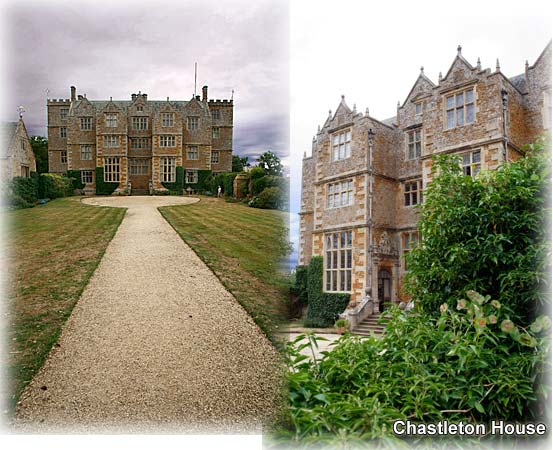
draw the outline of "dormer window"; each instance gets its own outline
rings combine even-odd
[[[467,124],[473,123],[475,118],[474,111],[474,88],[469,89],[446,96],[446,111],[447,129],[449,129]]]
[[[162,127],[170,127],[174,126],[174,114],[172,113],[162,113],[161,115],[162,123]]]
[[[105,117],[106,127],[117,127],[117,114],[109,113],[110,114],[106,114]]]
[[[416,103],[415,104],[415,113],[417,116],[421,116],[422,114],[422,102],[418,102]]]
[[[332,161],[336,161],[345,159],[351,157],[351,149],[350,145],[351,139],[351,131],[350,129],[337,133],[332,136]]]
[[[137,106],[136,110],[140,112],[143,112],[143,106]]]

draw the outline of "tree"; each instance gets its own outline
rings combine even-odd
[[[249,167],[251,165],[248,161],[248,157],[241,157],[238,155],[232,155],[232,172],[241,172],[243,171],[245,167]]]
[[[39,174],[48,172],[48,141],[46,137],[40,136],[31,136],[30,141],[36,161],[36,169]]]
[[[279,157],[271,151],[267,151],[260,156],[257,160],[259,166],[263,168],[268,175],[281,176],[283,175],[283,166]]]
[[[463,298],[468,290],[478,291],[498,300],[513,311],[513,316],[524,325],[531,323],[542,307],[547,308],[549,301],[550,250],[548,220],[550,216],[549,200],[550,169],[549,152],[540,144],[530,145],[528,154],[517,161],[503,165],[497,170],[483,172],[474,178],[463,174],[458,159],[445,156],[436,158],[433,168],[433,180],[425,191],[425,200],[421,208],[419,227],[423,242],[407,256],[409,269],[406,285],[416,304],[429,314],[439,314],[439,306],[446,302],[451,309],[456,307],[458,299]]]

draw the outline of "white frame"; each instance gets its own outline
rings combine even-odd
[[[190,170],[186,170],[186,174],[185,181],[186,184],[197,184],[198,182],[198,170],[192,169],[188,169]]]
[[[220,137],[220,127],[213,127],[212,130],[212,138],[215,139],[219,139]]]
[[[194,131],[199,129],[199,116],[187,116],[187,129],[190,131]]]
[[[67,136],[67,127],[60,127],[60,138],[66,138]]]
[[[105,157],[103,161],[104,163],[104,182],[120,182],[120,171],[121,167],[120,162],[120,157]]]
[[[351,127],[334,133],[330,136],[331,161],[334,162],[347,159],[351,157],[351,146],[352,134]]]
[[[161,126],[164,127],[173,127],[174,125],[174,113],[163,112],[162,114],[161,112]]]
[[[323,269],[324,277],[323,282],[324,292],[352,293],[353,277],[353,229],[324,234],[324,244],[325,248],[323,262]]]
[[[118,114],[116,113],[105,113],[105,121],[106,127],[111,128],[116,128],[118,125]]]
[[[353,204],[353,189],[354,191],[353,179],[349,179],[327,184],[326,193],[326,209],[332,209],[350,206]]]
[[[92,130],[92,117],[90,116],[82,116],[84,117],[80,117],[80,129],[83,130]]]
[[[106,148],[118,148],[120,145],[120,136],[118,135],[103,135],[103,147]]]
[[[81,160],[92,160],[92,145],[90,144],[81,144],[80,147],[80,152]]]
[[[444,94],[444,129],[448,130],[475,123],[476,119],[476,92],[474,86],[467,89],[463,89]],[[452,113],[453,124],[450,127],[449,120],[449,113]],[[471,121],[467,120],[469,117],[469,111],[471,111]],[[470,94],[470,98],[467,100],[467,94]],[[452,99],[452,104],[449,103],[449,99]]]
[[[132,116],[131,123],[132,121],[132,129],[140,131],[147,130],[148,128],[148,117],[146,116]]]
[[[406,131],[407,160],[415,160],[420,158],[422,154],[422,127],[411,130]],[[413,149],[413,157],[411,157],[411,145]],[[411,142],[411,137],[414,139]],[[417,143],[418,145],[418,153],[417,150]]]
[[[68,160],[67,159],[67,150],[62,150],[60,153],[60,160],[61,164],[67,164]]]
[[[81,182],[85,184],[89,184],[93,182],[93,177],[92,170],[81,170]],[[90,179],[90,181],[86,181],[89,179]],[[90,175],[89,177],[87,176]]]
[[[422,203],[423,201],[423,196],[422,179],[418,179],[408,180],[404,181],[404,191],[403,189],[404,197],[404,201],[403,203],[405,207],[412,207]],[[413,203],[414,194],[416,201]],[[412,189],[413,185],[415,186],[415,189]],[[407,198],[410,200],[407,202]],[[409,186],[409,189],[406,188]]]
[[[199,160],[199,146],[197,145],[187,145],[186,148],[186,159],[189,160]],[[192,153],[192,157],[190,156]]]
[[[174,135],[160,135],[159,138],[159,147],[164,148],[172,148],[176,147],[176,136]]]
[[[220,160],[220,152],[218,151],[212,151],[211,154],[211,164],[219,164]]]
[[[170,183],[174,183],[176,180],[176,157],[160,157],[160,176],[162,182]]]
[[[461,154],[462,159],[461,164],[462,169],[465,176],[469,176],[473,177],[477,176],[480,172],[482,167],[482,150],[479,148]],[[477,155],[477,158],[474,157]]]

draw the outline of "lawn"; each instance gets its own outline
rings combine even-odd
[[[287,276],[281,271],[279,261],[289,250],[287,214],[279,211],[250,208],[242,204],[226,202],[222,199],[202,197],[199,203],[188,205],[170,206],[160,208],[161,213],[183,239],[211,269],[273,342],[277,342],[274,334],[289,315],[289,303],[288,299],[289,285]]]
[[[31,380],[43,363],[52,346],[56,343],[62,327],[97,266],[123,218],[126,210],[119,208],[98,207],[85,205],[76,197],[55,200],[43,206],[6,212],[2,213],[4,224],[2,244],[2,255],[7,269],[5,323],[7,327],[7,354],[9,405],[10,411],[15,406],[23,389]]]

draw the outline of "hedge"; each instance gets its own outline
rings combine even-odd
[[[218,174],[214,177],[213,177],[211,186],[212,192],[217,192],[218,186],[222,187],[223,194],[227,197],[231,197],[233,194],[233,185],[234,179],[238,174],[240,172],[232,172],[228,173],[222,173]]]
[[[286,201],[284,193],[279,187],[268,187],[250,201],[248,205],[252,207],[264,209],[279,209],[284,210],[286,205]]]
[[[72,180],[73,189],[84,189],[85,185],[86,184],[82,183],[81,172],[80,170],[68,170],[66,173],[67,178],[73,179]]]
[[[284,191],[287,190],[287,180],[283,177],[274,176],[270,175],[264,175],[266,176],[256,178],[252,178],[249,184],[250,189],[250,193],[254,196],[259,195],[263,191],[268,188],[273,187],[278,187]]]
[[[171,183],[169,182],[162,182],[161,184],[173,194],[182,195],[184,187],[184,168],[180,166],[176,166],[176,181]]]
[[[96,195],[111,195],[115,190],[119,184],[118,182],[104,182],[104,172],[103,167],[96,167]]]
[[[303,305],[308,305],[308,290],[307,281],[308,267],[303,265],[296,266],[295,276],[295,280],[294,285],[290,288],[291,292],[297,296],[300,304]]]
[[[33,207],[38,200],[38,176],[36,172],[32,172],[30,177],[15,177],[9,181],[6,198],[7,204],[21,208]]]
[[[38,183],[38,194],[39,198],[44,198],[53,199],[73,195],[73,183],[71,179],[61,175],[46,173],[44,173],[39,176]]]
[[[313,256],[307,270],[307,284],[308,306],[307,318],[305,324],[308,327],[328,327],[333,325],[338,317],[346,308],[350,300],[350,293],[329,293],[323,292],[323,258],[320,256]]]

